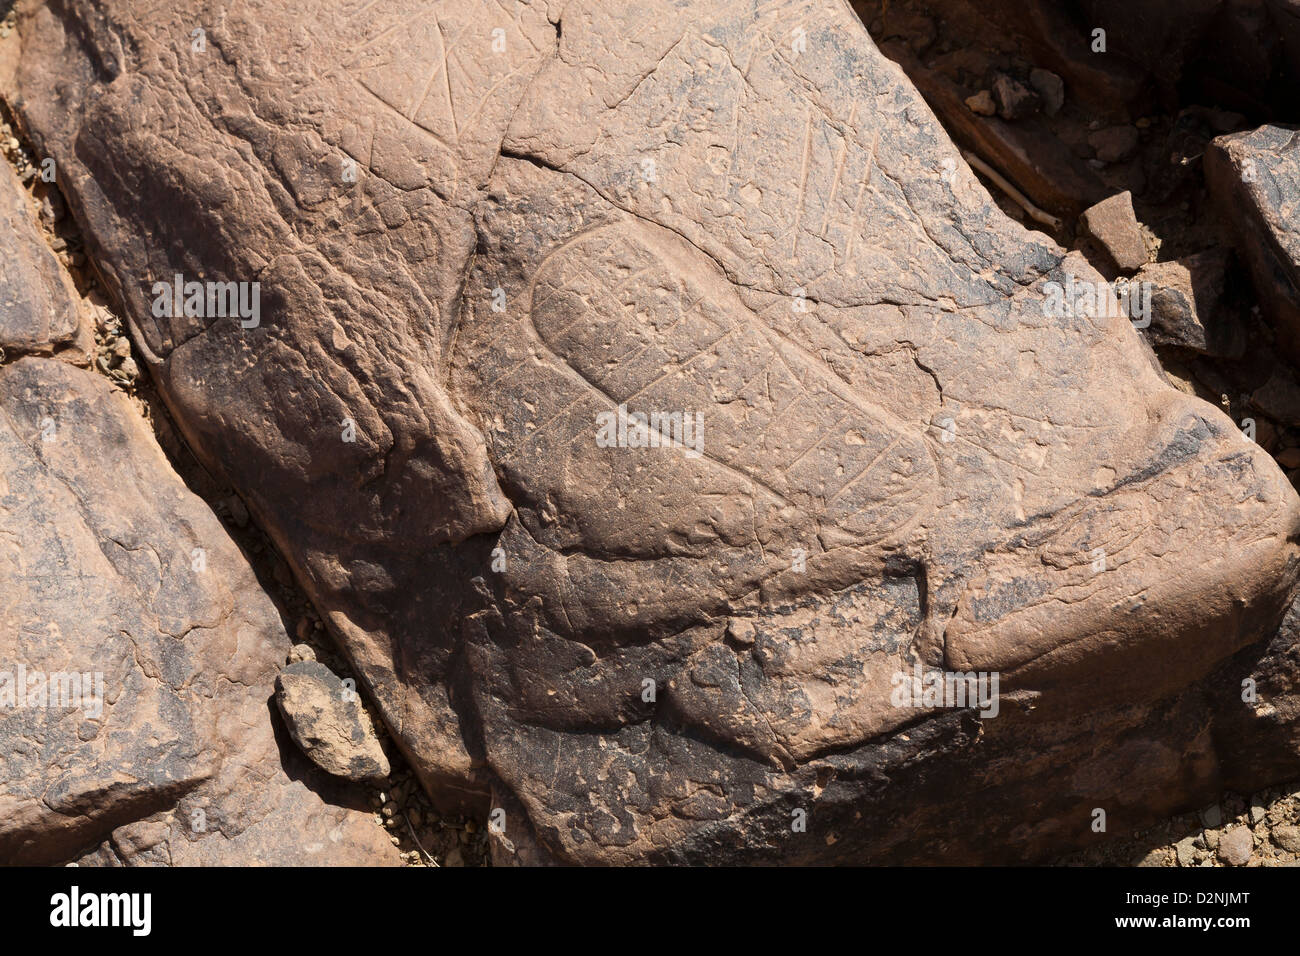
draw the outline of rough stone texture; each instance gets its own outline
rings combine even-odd
[[[897,43],[887,43],[883,51],[902,66],[932,109],[937,113],[959,144],[987,158],[1038,206],[1052,213],[1075,217],[1088,206],[1105,198],[1109,191],[1091,169],[1048,129],[1042,117],[1030,117],[1011,124],[995,117],[996,104],[988,90],[968,98],[962,88],[949,77],[928,67],[906,47]]]
[[[1293,426],[1300,426],[1300,384],[1288,373],[1282,369],[1276,369],[1267,381],[1253,392],[1250,399],[1253,405],[1280,423]]]
[[[1205,172],[1208,183],[1242,259],[1246,262],[1267,316],[1277,330],[1279,343],[1295,358],[1300,359],[1300,223],[1295,212],[1300,201],[1300,132],[1271,125],[1253,131],[1217,137],[1205,154]]]
[[[276,703],[295,742],[316,765],[332,775],[359,782],[377,781],[389,776],[390,766],[365,715],[355,690],[347,691],[339,677],[324,665],[313,660],[292,663],[276,677]]]
[[[82,322],[75,292],[39,232],[27,197],[8,163],[0,163],[0,264],[0,350],[11,357],[26,353],[48,354],[72,346],[79,346],[79,357],[84,358],[89,333]]]
[[[1272,839],[1278,847],[1287,852],[1300,854],[1300,826],[1290,825],[1278,826],[1272,830]]]
[[[1134,211],[1130,192],[1126,191],[1110,197],[1086,210],[1082,217],[1082,224],[1089,234],[1101,244],[1120,270],[1126,272],[1135,271],[1147,262],[1148,254]]]
[[[1223,307],[1225,275],[1228,257],[1225,250],[1215,248],[1174,261],[1159,262],[1143,266],[1132,280],[1140,287],[1149,282],[1151,289],[1151,324],[1147,335],[1154,344],[1170,345],[1224,358],[1238,358],[1244,353],[1245,341],[1239,325],[1230,321],[1232,317]]]
[[[15,105],[41,148],[59,157],[69,198],[160,387],[197,452],[229,479],[276,538],[373,692],[393,732],[434,794],[507,811],[498,857],[523,861],[1001,861],[1039,859],[1090,839],[1093,807],[1106,806],[1114,830],[1210,798],[1238,743],[1217,741],[1205,682],[1229,657],[1274,632],[1295,580],[1300,502],[1275,465],[1216,410],[1165,385],[1126,318],[1044,314],[1044,282],[1102,277],[1001,215],[900,70],[878,53],[847,5],[790,0],[754,11],[721,5],[570,3],[484,10],[474,3],[311,4],[294,12],[258,3],[212,15],[201,4],[69,3],[28,16]],[[263,283],[262,325],[152,315],[150,282],[174,274]],[[916,666],[1001,673],[1000,715],[893,706],[896,675]],[[596,415],[629,410],[701,412],[703,448],[599,447]],[[1297,751],[1262,733],[1266,772],[1295,765]],[[208,27],[208,53],[191,53],[190,31]],[[805,30],[806,50],[790,47],[791,23]]]
[[[83,697],[58,701],[82,706],[41,706],[41,698],[11,696],[0,713],[0,863],[61,863],[84,853],[99,863],[396,863],[395,851],[367,813],[323,802],[321,782],[275,740],[270,707],[271,682],[289,643],[271,603],[211,512],[174,475],[143,420],[104,379],[48,358],[25,358],[0,368],[0,664],[12,687],[21,666],[28,674],[85,674]],[[38,679],[29,689],[54,686]]]
[[[1217,849],[1219,859],[1226,864],[1233,866],[1244,866],[1250,859],[1253,848],[1253,836],[1249,827],[1241,826],[1229,830],[1221,837]]]

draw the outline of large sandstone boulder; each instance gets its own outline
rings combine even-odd
[[[1276,630],[1295,583],[1300,502],[1275,465],[1221,413],[1168,387],[1129,321],[1110,308],[1056,308],[1061,283],[1101,281],[1086,264],[1000,214],[899,68],[880,55],[846,4],[819,0],[746,8],[716,4],[519,4],[512,13],[466,2],[214,6],[71,2],[27,8],[12,103],[41,150],[58,159],[63,188],[160,388],[196,453],[235,486],[286,553],[433,796],[497,813],[499,857],[527,861],[986,861],[1042,858],[1093,838],[1098,807],[1122,830],[1199,797],[1224,775],[1205,683]],[[169,315],[155,288],[179,275],[186,281],[261,283],[259,316]],[[984,708],[910,706],[912,676],[928,669],[998,675],[1002,702]],[[1281,752],[1262,774],[1296,762]]]
[[[277,736],[269,707],[275,674],[290,645],[275,609],[211,511],[174,474],[140,414],[104,378],[51,358],[27,357],[0,365],[0,863],[55,864],[75,859],[108,864],[397,863],[396,851],[368,814],[346,805],[357,798],[337,791]],[[0,330],[13,353],[51,354],[87,335],[67,281],[33,226],[20,193],[6,177],[0,184],[12,234],[0,233],[12,254],[0,283]]]

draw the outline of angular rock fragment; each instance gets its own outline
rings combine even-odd
[[[1043,103],[1035,92],[1015,78],[1006,74],[1000,74],[994,79],[993,94],[997,101],[999,114],[1005,119],[1014,121],[1023,119],[1040,111]]]
[[[47,358],[25,358],[0,368],[0,863],[56,864],[75,859],[108,864],[396,863],[396,852],[366,813],[327,803],[328,787],[274,737],[269,705],[275,669],[289,645],[274,609],[212,513],[175,477],[140,416],[99,376]]]
[[[1272,831],[1272,840],[1283,851],[1300,854],[1300,826],[1290,825],[1276,826]]]
[[[346,688],[341,679],[326,666],[312,659],[289,664],[276,678],[276,703],[294,741],[314,764],[332,775],[359,782],[379,781],[388,776],[390,767],[363,709],[354,688]]]
[[[1239,826],[1228,830],[1221,836],[1217,851],[1218,857],[1224,863],[1231,866],[1243,866],[1248,862],[1253,851],[1253,836],[1249,827]]]
[[[1151,322],[1148,335],[1153,344],[1174,346],[1224,358],[1238,358],[1244,353],[1245,341],[1240,326],[1230,321],[1223,307],[1223,301],[1227,254],[1223,249],[1211,249],[1179,260],[1153,263],[1142,267],[1133,278],[1134,285],[1144,296],[1150,294]]]
[[[1295,358],[1300,356],[1300,234],[1297,230],[1295,211],[1300,200],[1300,132],[1276,126],[1265,126],[1249,132],[1237,133],[1216,138],[1205,154],[1205,176],[1239,254],[1247,264],[1266,315],[1277,331],[1279,343]]]
[[[1110,197],[1091,207],[1083,213],[1082,224],[1085,230],[1102,245],[1117,267],[1124,272],[1133,272],[1146,263],[1149,255],[1133,209],[1131,194],[1126,191]]]
[[[1165,385],[1125,316],[1048,309],[1048,283],[1103,281],[1085,262],[1003,217],[896,64],[882,57],[845,5],[791,0],[758,10],[721,5],[572,3],[482,15],[475,4],[336,4],[306,32],[285,7],[233,7],[209,26],[213,56],[188,52],[202,4],[70,3],[28,16],[14,104],[42,150],[58,157],[73,210],[129,317],[156,382],[199,455],[232,483],[280,544],[431,792],[443,802],[504,810],[499,860],[584,862],[1039,860],[1093,838],[1092,809],[1105,805],[1116,832],[1189,802],[1202,806],[1230,746],[1214,739],[1203,683],[1275,631],[1295,584],[1300,501],[1273,462],[1218,411]],[[152,309],[151,284],[179,273],[194,280],[261,281],[260,324],[246,328],[232,315],[167,316]],[[962,696],[927,695],[933,672],[961,673]],[[1269,770],[1295,759],[1265,734]]]
[[[975,94],[966,98],[964,102],[971,112],[981,116],[994,116],[997,111],[997,106],[990,91],[982,90]]]

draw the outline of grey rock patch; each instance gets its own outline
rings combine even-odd
[[[372,782],[388,776],[390,765],[362,708],[359,696],[326,666],[314,660],[301,660],[288,666],[277,676],[275,700],[293,740],[308,758],[331,775],[359,782]]]

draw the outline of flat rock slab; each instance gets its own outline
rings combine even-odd
[[[1081,217],[1081,223],[1090,235],[1099,242],[1119,269],[1124,272],[1134,272],[1148,261],[1147,249],[1133,209],[1131,194],[1126,191],[1110,197],[1087,209]]]
[[[46,358],[25,358],[0,368],[0,757],[0,862],[53,865],[75,859],[112,864],[396,864],[396,850],[366,812],[326,802],[329,789],[276,740],[270,707],[272,681],[290,643],[268,598],[210,510],[177,479],[138,413],[98,375]]]
[[[359,782],[379,781],[388,776],[390,767],[353,687],[346,687],[341,679],[326,666],[316,661],[299,661],[289,665],[276,677],[276,703],[295,742],[316,765],[332,775]]]
[[[0,273],[0,349],[11,356],[27,353],[51,353],[76,341],[81,324],[75,291],[37,228],[28,197],[7,162],[0,171]]]
[[[209,20],[197,1],[158,10],[127,0],[36,9],[22,23],[24,50],[13,102],[41,150],[58,158],[70,204],[168,403],[199,456],[234,485],[289,558],[431,792],[444,803],[505,811],[500,860],[592,862],[1039,860],[1094,838],[1092,809],[1108,806],[1115,831],[1204,794],[1221,758],[1198,682],[1276,630],[1296,578],[1300,501],[1273,462],[1217,410],[1168,387],[1130,323],[1113,308],[1051,309],[1053,284],[1102,281],[1082,260],[1003,217],[899,68],[881,56],[846,5],[788,0],[755,12],[718,5],[518,4],[513,13],[472,3],[328,3],[312,17],[258,4]],[[179,274],[189,281],[260,282],[260,320],[158,309],[154,284]],[[926,699],[921,686],[929,669],[999,678],[1001,703]]]
[[[1231,134],[1215,139],[1205,154],[1205,172],[1208,183],[1237,248],[1246,263],[1268,317],[1277,330],[1279,342],[1294,357],[1300,357],[1300,220],[1296,219],[1300,201],[1300,131],[1276,126],[1265,126],[1249,132]]]

